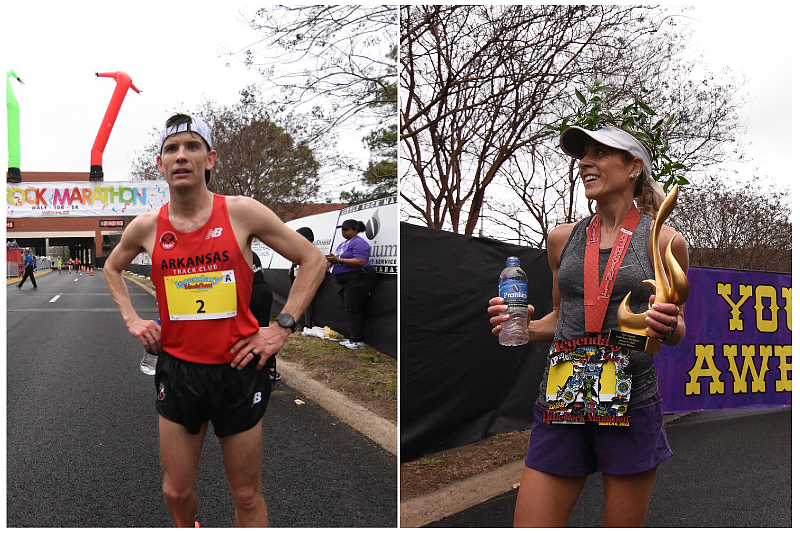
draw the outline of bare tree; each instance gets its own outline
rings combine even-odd
[[[156,158],[159,153],[159,147],[158,143],[160,130],[154,127],[150,137],[150,141],[145,148],[141,152],[136,154],[135,158],[131,166],[130,175],[131,179],[135,181],[146,180],[163,180],[163,175],[158,171]]]
[[[299,104],[312,102],[320,113],[327,112],[323,109],[331,106],[329,117],[332,125],[340,124],[358,115],[385,126],[387,120],[393,121],[396,113],[397,91],[397,65],[395,52],[398,26],[397,6],[387,5],[342,6],[337,5],[316,5],[312,6],[272,6],[259,9],[248,25],[264,35],[260,40],[231,55],[241,58],[246,66],[256,69],[267,81],[280,89],[286,103]]]
[[[255,102],[241,102],[233,106],[216,106],[206,102],[202,114],[211,128],[218,157],[213,172],[214,179],[208,188],[220,194],[248,196],[257,200],[271,209],[284,220],[295,218],[302,210],[304,205],[315,197],[319,189],[317,173],[319,165],[305,136],[315,137],[314,133],[309,134],[304,125],[292,117],[284,117],[285,123],[281,127],[273,121],[268,108]]]
[[[722,180],[712,178],[701,186],[689,187],[681,190],[680,197],[669,223],[684,235],[689,248],[690,264],[694,266],[785,272],[791,272],[792,228],[789,193],[773,187],[768,190],[760,189],[752,182],[738,188],[733,187]]]
[[[392,126],[376,130],[364,138],[364,142],[368,145],[373,156],[370,161],[368,167],[362,174],[362,185],[368,186],[369,190],[365,192],[353,189],[349,192],[343,191],[340,195],[341,201],[351,204],[357,204],[397,195],[397,125],[393,124]]]
[[[339,150],[327,157],[327,166],[338,168],[343,179],[350,178],[346,185],[357,182],[356,176],[362,176],[360,187],[341,194],[350,200],[380,196],[386,193],[396,194],[396,186],[392,187],[389,182],[397,183],[396,164],[393,176],[385,173],[391,170],[387,159],[396,160],[396,154],[387,158],[369,141],[396,126],[397,100],[397,56],[398,8],[394,5],[363,5],[359,6],[312,5],[308,6],[272,6],[259,9],[247,24],[263,36],[258,41],[231,55],[242,60],[247,67],[255,69],[263,76],[264,83],[279,89],[278,102],[288,108],[304,109],[311,105],[314,117],[328,125],[318,133],[329,139],[334,135],[352,135],[352,129],[370,128],[371,133],[363,138],[372,151],[368,167],[345,150]],[[376,182],[375,169],[381,173]],[[343,134],[342,127],[350,128]]]
[[[703,94],[676,87],[675,72],[684,67],[674,65],[683,41],[675,38],[682,31],[665,9],[618,6],[403,6],[401,13],[401,156],[404,166],[401,182],[403,218],[420,220],[428,226],[473,234],[482,210],[499,209],[488,217],[534,232],[528,242],[539,244],[554,225],[575,218],[579,183],[573,171],[564,171],[570,163],[557,149],[557,136],[547,126],[574,112],[575,89],[592,86],[598,78],[616,90],[606,96],[609,105],[623,104],[647,85],[655,104],[677,110],[672,129],[665,132],[665,140],[693,162],[711,161],[722,156],[721,144],[729,142],[738,126],[731,99],[737,87],[709,85]],[[519,202],[490,197],[488,187],[500,193],[498,182],[505,183]],[[687,118],[693,114],[703,117],[703,125]]]
[[[323,136],[319,135],[320,125],[308,116],[282,113],[280,109],[256,100],[252,92],[244,91],[242,100],[233,106],[218,106],[211,102],[205,102],[196,114],[207,122],[211,130],[217,157],[209,189],[220,194],[249,196],[274,210],[284,221],[295,217],[302,211],[304,205],[315,198],[320,188],[318,173],[320,165],[314,155]],[[131,174],[134,179],[164,179],[155,166],[159,148],[156,131],[152,141],[133,163]]]

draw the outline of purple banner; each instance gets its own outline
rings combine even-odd
[[[686,335],[677,347],[664,346],[655,358],[664,413],[791,406],[791,275],[749,271],[727,270],[690,267],[688,274],[691,293],[685,309]]]

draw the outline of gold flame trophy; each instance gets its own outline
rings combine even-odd
[[[649,245],[654,262],[655,280],[642,280],[655,291],[655,303],[672,303],[679,306],[687,301],[689,294],[689,286],[686,274],[672,254],[672,244],[675,237],[670,239],[663,262],[658,244],[662,226],[677,204],[678,187],[676,184],[671,190],[662,204],[656,217]],[[645,331],[647,326],[646,321],[647,312],[635,314],[630,310],[629,300],[631,296],[630,291],[623,300],[618,309],[617,316],[619,330],[611,330],[608,341],[613,345],[654,354],[660,351],[663,340],[647,336]]]

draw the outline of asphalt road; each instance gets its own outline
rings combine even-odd
[[[763,410],[740,410],[689,414],[667,425],[668,438],[674,455],[659,466],[645,526],[650,527],[713,527],[722,528],[745,527],[792,527],[792,470],[791,408]],[[517,491],[513,490],[489,501],[428,525],[427,527],[512,527]],[[568,523],[568,527],[602,527],[604,503],[601,474],[595,473],[588,478]]]
[[[142,352],[137,340],[130,336],[99,272],[93,276],[52,272],[38,278],[39,290],[33,292],[29,281],[21,291],[9,284],[7,293],[7,527],[171,527],[173,523],[163,502],[157,440],[154,379],[138,371]],[[273,391],[264,420],[263,489],[273,527],[397,527],[397,458],[280,382]],[[198,519],[202,527],[232,527],[234,507],[227,485],[218,441],[209,427],[197,477]],[[157,318],[155,299],[133,284],[129,284],[133,304],[143,318]]]

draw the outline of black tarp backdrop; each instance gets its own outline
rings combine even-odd
[[[400,299],[402,356],[400,360],[401,378],[400,397],[401,461],[406,462],[425,454],[470,443],[495,434],[529,428],[533,420],[533,407],[538,391],[549,346],[540,342],[518,347],[503,347],[492,333],[487,312],[488,300],[498,294],[498,279],[508,256],[518,256],[529,280],[529,301],[535,308],[534,319],[552,311],[552,274],[545,251],[513,245],[490,239],[472,237],[401,223],[402,273]]]
[[[376,286],[366,303],[364,337],[366,344],[397,359],[397,289],[397,274],[378,274]],[[315,325],[330,327],[346,336],[349,334],[350,328],[344,305],[338,294],[338,285],[333,274],[327,273],[312,302],[312,318]],[[273,313],[279,313],[286,301],[290,288],[288,270],[278,269],[264,269],[264,273],[268,284],[273,293]]]
[[[397,359],[397,274],[378,274],[376,288],[368,300],[365,312],[365,342],[376,349]],[[338,294],[338,285],[333,274],[327,273],[313,300],[312,317],[315,325],[328,326],[346,336],[349,334],[349,324],[342,300]],[[272,312],[278,314],[284,306],[290,290],[290,283],[287,269],[263,269],[268,284],[274,295]],[[147,277],[150,273],[150,265],[138,265],[130,264],[125,270]]]

